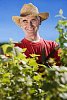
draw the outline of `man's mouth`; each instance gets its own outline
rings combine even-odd
[[[33,29],[29,30],[28,28],[27,31],[33,31]]]

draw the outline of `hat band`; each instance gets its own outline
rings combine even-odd
[[[22,17],[30,14],[20,14],[21,18]]]
[[[20,14],[21,18],[22,17],[29,15],[32,15],[29,13],[23,13],[25,14]]]
[[[20,14],[21,17],[28,16],[26,15],[31,15],[38,16],[38,14],[34,14],[30,13],[32,14],[28,13],[24,14],[26,13],[22,14]]]

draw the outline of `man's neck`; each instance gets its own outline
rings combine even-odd
[[[39,34],[35,34],[30,36],[28,35],[26,35],[25,38],[30,41],[35,42],[40,41],[40,37]]]

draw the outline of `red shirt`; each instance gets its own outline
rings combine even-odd
[[[28,57],[30,57],[30,54],[35,54],[40,55],[38,58],[38,62],[41,63],[42,63],[43,57],[44,59],[47,58],[54,49],[54,48],[58,46],[58,44],[56,42],[52,41],[45,40],[41,38],[39,42],[32,42],[24,38],[25,39],[22,39],[21,43],[15,43],[15,46],[19,46],[21,48],[27,48],[26,52],[25,50],[25,55]],[[58,52],[56,50],[53,54],[55,56],[53,57],[57,59],[55,60],[59,60]]]

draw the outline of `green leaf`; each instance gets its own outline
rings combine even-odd
[[[2,80],[3,81],[1,82],[5,84],[10,83],[10,79],[8,78],[3,78]]]
[[[33,76],[33,78],[36,82],[37,81],[41,80],[42,78],[40,74],[39,74],[35,76]]]
[[[1,46],[3,50],[4,54],[5,54],[8,47],[12,47],[8,44],[5,44]]]
[[[5,77],[9,77],[10,75],[10,73],[7,73],[3,74],[4,79]]]

